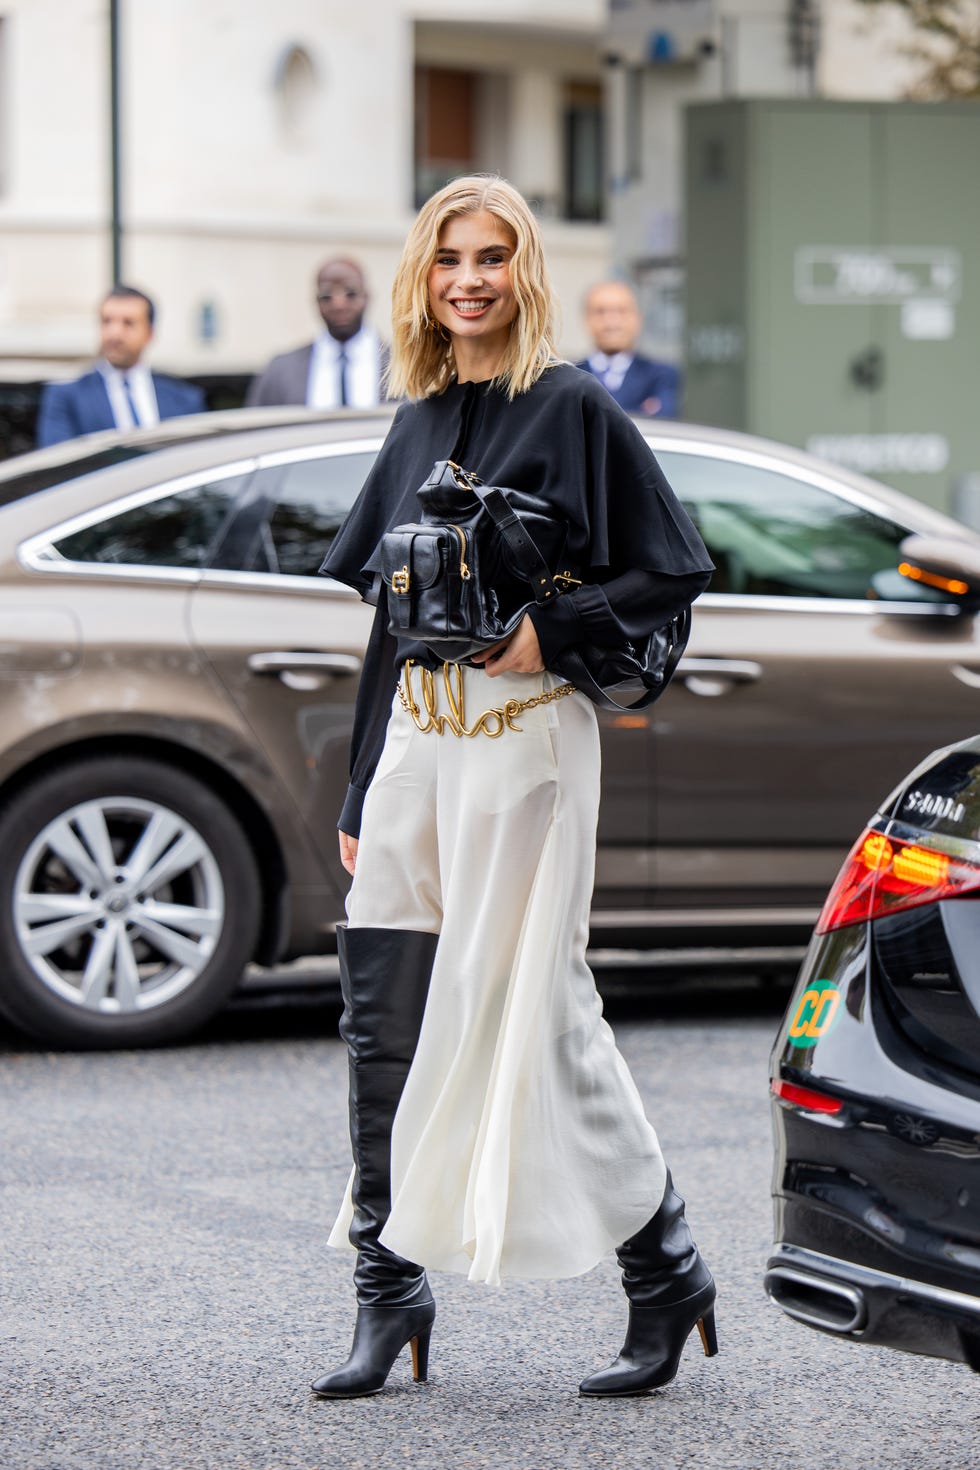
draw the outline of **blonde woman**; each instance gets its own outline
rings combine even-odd
[[[479,176],[456,180],[427,201],[410,232],[393,290],[392,392],[404,398],[378,460],[323,569],[378,605],[356,709],[349,793],[339,822],[341,857],[353,880],[340,946],[354,1170],[329,1243],[356,1249],[357,1321],[349,1361],[312,1384],[323,1397],[354,1397],[379,1391],[401,1349],[411,1344],[415,1379],[424,1381],[435,1308],[424,1268],[462,1272],[473,1282],[579,1275],[617,1247],[629,1304],[627,1341],[613,1366],[586,1379],[580,1392],[596,1396],[642,1393],[673,1378],[684,1342],[697,1324],[707,1351],[714,1351],[714,1281],[699,1256],[639,1095],[607,1024],[585,959],[599,794],[599,742],[594,706],[557,672],[563,650],[585,641],[612,648],[651,630],[704,590],[712,568],[703,545],[634,425],[592,377],[555,358],[552,302],[537,222],[520,194],[500,178]],[[493,484],[537,493],[568,528],[567,557],[582,585],[527,615],[511,638],[463,666],[443,665],[425,646],[392,637],[379,565],[379,542],[389,527],[417,518],[416,488],[447,458]]]

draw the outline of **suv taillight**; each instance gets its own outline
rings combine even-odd
[[[852,924],[865,922],[893,912],[964,895],[980,889],[980,864],[870,829],[864,832],[852,849],[827,898],[816,926],[816,933],[823,933]]]

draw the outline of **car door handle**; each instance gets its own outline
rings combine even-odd
[[[335,653],[324,653],[309,651],[271,651],[252,653],[247,660],[248,666],[252,672],[259,674],[280,675],[286,673],[299,673],[346,677],[355,675],[361,671],[362,662],[357,656]]]
[[[975,669],[965,665],[957,663],[952,666],[952,672],[959,681],[968,687],[974,689],[980,689],[980,669]]]
[[[683,658],[680,664],[676,676],[690,692],[701,697],[717,697],[730,692],[738,685],[754,682],[762,676],[762,666],[754,661],[710,658]]]

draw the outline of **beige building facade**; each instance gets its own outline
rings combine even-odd
[[[609,261],[609,231],[601,221],[601,0],[497,0],[493,7],[466,0],[376,0],[357,6],[342,0],[166,0],[120,0],[122,276],[155,296],[160,310],[154,362],[175,372],[250,371],[274,353],[309,339],[319,323],[312,294],[315,268],[330,253],[352,254],[363,262],[372,292],[372,318],[384,333],[392,273],[418,198],[456,171],[473,168],[503,171],[537,201],[568,329],[567,352],[580,347],[579,297]],[[4,100],[0,139],[0,374],[71,373],[93,353],[95,304],[111,280],[109,0],[6,0],[0,30]]]
[[[540,212],[564,322],[561,349],[574,357],[586,348],[580,310],[585,288],[614,266],[645,284],[649,345],[671,356],[678,339],[678,273],[683,252],[682,109],[689,102],[731,95],[896,96],[910,79],[888,20],[870,22],[854,0],[822,0],[819,46],[803,63],[787,43],[787,0],[494,0],[376,0],[357,6],[342,0],[166,0],[120,0],[122,276],[155,296],[160,312],[154,358],[157,366],[181,373],[251,372],[271,354],[308,340],[319,324],[312,295],[315,268],[330,253],[351,254],[363,262],[372,292],[371,317],[385,332],[391,278],[407,226],[420,199],[455,172],[500,170],[526,192]],[[111,280],[109,0],[5,0],[0,28],[0,377],[68,375],[92,356],[95,304]],[[644,48],[656,28],[672,37],[676,54],[651,61]]]

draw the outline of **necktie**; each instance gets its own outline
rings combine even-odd
[[[348,360],[344,346],[341,343],[338,353],[339,383],[339,402],[341,406],[348,406],[347,370]]]
[[[128,375],[124,374],[122,379],[125,396],[132,418],[134,426],[140,426],[141,421],[136,406],[132,391],[132,386]]]

